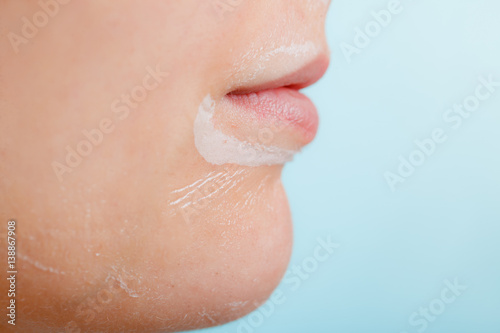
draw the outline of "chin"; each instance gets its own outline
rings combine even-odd
[[[176,307],[176,315],[180,324],[177,330],[186,330],[221,325],[242,317],[256,309],[266,301],[280,282],[286,271],[290,258],[293,239],[291,216],[285,192],[279,178],[267,179],[264,185],[251,190],[254,194],[249,198],[239,198],[236,202],[234,196],[228,196],[225,202],[212,206],[188,226],[191,246],[178,259],[183,267],[180,300]],[[242,205],[242,199],[247,201],[248,205]]]
[[[240,318],[253,311],[267,300],[284,276],[290,259],[293,239],[291,215],[285,192],[280,180],[281,167],[266,170],[250,169],[248,183],[243,181],[238,185],[238,191],[227,191],[220,197],[214,197],[197,215],[193,215],[189,222],[182,221],[172,233],[171,220],[166,222],[167,226],[165,233],[174,234],[176,238],[170,238],[161,252],[157,250],[156,262],[164,262],[150,271],[150,285],[156,280],[155,292],[151,294],[159,300],[145,305],[149,307],[147,311],[150,322],[151,331],[172,332],[190,330],[222,325]],[[142,330],[147,331],[145,323],[141,322]]]

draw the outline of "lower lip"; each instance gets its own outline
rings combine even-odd
[[[313,140],[317,132],[319,121],[318,114],[316,108],[310,99],[298,91],[290,88],[283,87],[274,89],[265,90],[253,93],[241,94],[229,94],[225,96],[225,100],[244,113],[250,114],[265,126],[278,122],[281,125],[291,129],[295,129],[301,136],[304,145]]]

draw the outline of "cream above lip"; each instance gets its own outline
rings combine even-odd
[[[240,62],[235,65],[235,74],[228,79],[232,82],[228,87],[227,93],[244,90],[247,87],[256,87],[277,81],[287,77],[292,73],[298,73],[306,64],[310,64],[319,58],[322,58],[324,62],[328,63],[328,56],[322,54],[320,47],[310,41],[302,43],[293,43],[287,46],[280,46],[276,47],[272,50],[261,55],[261,48],[254,48],[242,56]]]

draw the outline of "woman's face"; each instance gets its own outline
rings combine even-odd
[[[0,158],[0,214],[4,224],[10,219],[16,220],[18,280],[17,327],[27,332],[53,331],[65,327],[67,332],[140,330],[171,332],[223,324],[247,314],[267,299],[286,271],[292,244],[292,228],[288,204],[280,179],[282,164],[292,152],[312,141],[317,127],[317,115],[308,102],[295,91],[316,81],[327,70],[328,54],[323,28],[328,0],[265,0],[102,1],[44,0],[40,1],[0,1],[1,43],[0,50]]]

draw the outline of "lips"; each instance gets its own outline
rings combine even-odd
[[[318,128],[318,115],[314,104],[299,90],[311,85],[320,79],[326,71],[329,61],[327,49],[310,42],[300,44],[292,44],[268,50],[260,49],[250,57],[243,56],[244,61],[233,68],[234,75],[226,79],[227,89],[213,98],[209,93],[200,105],[194,125],[195,146],[200,154],[211,164],[220,165],[228,163],[249,166],[281,165],[293,159],[294,155],[304,146],[311,142],[315,136]]]
[[[247,140],[249,136],[256,136],[264,131],[269,131],[276,139],[275,145],[292,149],[297,149],[311,142],[316,134],[319,122],[318,114],[315,106],[309,98],[300,92],[300,89],[307,87],[315,83],[323,76],[327,69],[329,61],[328,56],[320,55],[316,59],[290,74],[286,74],[279,78],[265,82],[260,82],[239,86],[224,96],[222,103],[224,111],[219,114],[219,120],[220,128],[233,134],[240,135],[239,139]]]
[[[311,100],[297,90],[290,88],[281,87],[244,94],[230,94],[226,96],[226,102],[233,105],[233,107],[238,109],[242,118],[252,118],[260,129],[268,129],[281,130],[286,127],[291,128],[301,134],[305,143],[312,141],[317,131],[319,121],[317,112],[315,107]]]

